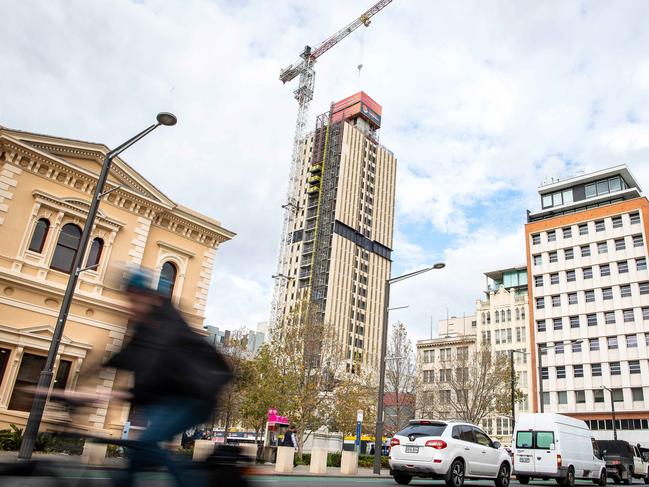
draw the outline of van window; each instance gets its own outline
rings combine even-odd
[[[554,436],[553,432],[536,432],[536,448],[541,449],[549,449],[554,442]]]
[[[525,448],[532,449],[530,448],[543,449],[550,449],[550,445],[554,444],[554,436],[553,432],[537,431],[539,432],[529,431],[518,431],[516,438],[516,448]]]
[[[516,439],[516,448],[533,448],[533,432],[529,431],[518,431]]]

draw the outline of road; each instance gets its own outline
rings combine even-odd
[[[371,487],[398,486],[391,478],[351,478],[329,477],[291,476],[255,476],[250,478],[251,487],[286,486],[341,487],[355,487],[366,486]],[[113,487],[106,471],[98,471],[86,471],[82,476],[74,472],[64,475],[67,481],[62,485],[78,487]],[[54,484],[51,480],[42,478],[30,478],[26,479],[0,479],[1,487],[53,487],[61,484]],[[137,487],[173,487],[173,483],[165,473],[153,473],[142,476]],[[416,486],[427,486],[444,487],[443,481],[420,480],[413,480],[409,485]],[[466,481],[465,487],[490,487],[494,485],[492,481]],[[547,487],[557,485],[552,481],[533,481],[528,485]],[[578,481],[577,486],[593,486],[590,482]],[[511,487],[517,487],[521,484],[512,480]]]

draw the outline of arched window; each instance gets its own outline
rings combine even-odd
[[[79,227],[73,224],[66,224],[61,230],[52,261],[50,267],[53,269],[68,273],[72,271],[74,260],[80,244],[81,231]]]
[[[43,249],[48,233],[50,225],[48,219],[42,218],[37,221],[29,246],[29,250],[34,252],[41,253]]]
[[[511,310],[509,309],[506,310],[507,321],[510,322],[511,320]]]
[[[168,298],[172,298],[176,278],[177,274],[177,269],[175,265],[168,261],[163,264],[161,271],[158,286],[158,291],[164,296]]]
[[[491,313],[489,312],[487,312],[487,324],[490,324],[491,322]]]
[[[485,324],[486,323],[486,319],[484,311],[482,314],[482,324]]]
[[[104,242],[101,238],[95,238],[92,243],[87,259],[86,263],[86,267],[93,267],[95,270],[98,265],[102,254]]]
[[[515,319],[518,320],[520,319],[520,312],[519,308],[516,308],[515,313]]]
[[[525,308],[523,308],[525,307],[521,308],[521,319],[525,320]]]
[[[499,323],[500,321],[500,315],[499,311],[496,311],[495,314],[495,323]]]

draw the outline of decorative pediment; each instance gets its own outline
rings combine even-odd
[[[25,346],[36,346],[43,349],[48,349],[54,333],[54,327],[51,325],[37,325],[21,328],[15,328],[0,324],[0,333],[7,342]],[[85,355],[86,351],[92,349],[92,345],[88,343],[73,340],[64,334],[61,339],[61,346],[76,355]]]
[[[54,209],[73,214],[82,219],[85,219],[90,207],[90,202],[75,198],[61,198],[41,191],[37,190],[33,192],[34,199],[41,204]],[[101,224],[108,227],[112,230],[116,231],[125,226],[125,223],[119,221],[113,218],[107,216],[98,208],[97,215],[97,223]]]
[[[15,154],[28,160],[35,159],[44,164],[48,163],[57,166],[59,173],[66,169],[83,174],[93,182],[97,179],[106,154],[109,149],[101,144],[92,144],[74,140],[20,133],[14,135],[2,134],[0,141],[7,151],[16,150]],[[127,191],[167,208],[173,208],[175,204],[154,186],[118,156],[112,160],[110,176],[107,189],[118,186]]]
[[[83,196],[77,202],[70,201],[70,204],[79,208],[84,205],[85,196],[92,198],[102,163],[109,150],[105,145],[6,129],[0,126],[0,159],[10,163],[24,170],[72,188]],[[222,227],[218,221],[176,204],[119,157],[113,159],[109,178],[104,189],[106,194],[104,201],[151,220],[152,224],[212,248],[234,237],[234,233]]]

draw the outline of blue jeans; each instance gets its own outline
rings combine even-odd
[[[136,472],[143,470],[152,466],[166,466],[179,487],[196,486],[196,482],[182,473],[174,460],[166,450],[160,448],[159,443],[169,441],[189,428],[208,419],[213,411],[214,405],[213,401],[180,397],[171,397],[160,402],[148,405],[144,410],[144,414],[150,425],[142,433],[138,440],[138,447],[128,448],[129,466],[126,479],[119,479],[116,485],[134,486]]]

